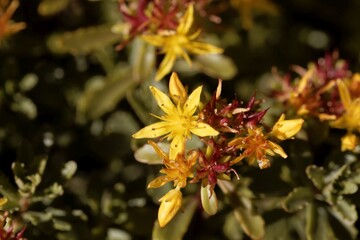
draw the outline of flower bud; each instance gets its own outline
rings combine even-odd
[[[182,204],[182,194],[180,190],[178,189],[172,189],[159,200],[161,203],[158,213],[158,220],[160,227],[164,227],[176,214],[180,208]]]
[[[285,120],[285,116],[283,113],[275,124],[270,134],[281,140],[284,140],[292,137],[299,132],[302,127],[302,125],[304,121],[303,119],[299,119]]]

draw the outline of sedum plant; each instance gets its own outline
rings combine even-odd
[[[347,3],[312,1],[229,0],[225,1],[203,0],[98,0],[42,0],[34,1],[0,0],[0,239],[119,240],[142,239],[228,239],[232,240],[251,239],[359,239],[358,221],[360,172],[359,155],[360,78],[359,69],[359,4],[354,0]]]

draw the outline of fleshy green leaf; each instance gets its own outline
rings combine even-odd
[[[298,187],[293,190],[293,191],[289,193],[282,203],[282,205],[285,211],[289,212],[293,212],[297,211],[301,209],[312,200],[313,196],[313,194],[309,188],[303,187]]]
[[[355,205],[350,203],[346,200],[342,198],[338,198],[335,205],[333,206],[333,210],[334,210],[340,215],[342,219],[346,220],[354,224],[358,217]]]
[[[234,214],[230,213],[231,214],[227,214],[223,228],[224,235],[230,240],[239,240],[243,239],[243,235],[244,235],[241,227],[239,227],[239,224],[237,220],[236,219]]]
[[[201,184],[201,191],[200,189],[201,196],[201,200],[202,206],[204,210],[207,214],[212,215],[216,214],[218,210],[218,202],[217,197],[215,192],[210,190],[210,185],[202,186]]]
[[[330,225],[329,224],[328,215],[325,210],[324,208],[320,207],[313,203],[311,203],[307,206],[306,211],[306,238],[309,240],[321,240],[336,239],[336,238]]]
[[[112,32],[111,29],[112,25],[107,24],[105,25],[93,27],[79,29],[72,32],[68,32],[61,34],[56,34],[51,36],[48,40],[48,48],[55,53],[60,53],[58,54],[66,53],[70,53],[74,55],[87,54],[91,53],[106,46],[110,46],[120,40],[120,36]]]
[[[38,11],[40,15],[44,16],[48,16],[56,14],[60,12],[66,8],[69,5],[70,1],[71,0],[55,0],[57,1],[51,0],[42,0],[38,6]]]
[[[324,180],[325,174],[324,169],[323,167],[319,167],[314,165],[309,165],[306,169],[306,173],[309,179],[312,181],[316,188],[320,189],[321,191],[324,185]]]
[[[265,223],[261,215],[255,213],[250,209],[241,206],[234,209],[234,213],[235,217],[239,223],[246,234],[253,239],[262,239],[265,235]]]

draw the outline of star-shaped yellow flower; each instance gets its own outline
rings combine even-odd
[[[348,150],[352,150],[357,146],[358,139],[352,132],[356,131],[360,132],[360,97],[353,100],[351,98],[350,92],[347,86],[343,80],[339,80],[337,81],[340,97],[343,105],[345,109],[345,111],[343,115],[333,122],[330,123],[330,126],[336,128],[345,129],[349,130],[346,136],[342,138],[342,151]],[[349,146],[353,146],[353,149],[350,149]],[[349,144],[350,141],[353,144]]]
[[[155,87],[151,86],[150,89],[159,107],[165,112],[165,116],[154,116],[163,121],[155,123],[145,127],[133,135],[134,138],[156,138],[165,135],[171,142],[169,156],[170,160],[175,160],[177,155],[180,153],[184,153],[186,139],[191,137],[191,133],[202,137],[219,135],[220,134],[208,124],[198,121],[199,117],[194,115],[199,105],[202,86],[197,87],[187,98],[187,95],[185,89],[178,78],[176,73],[173,73],[170,79],[169,87],[171,99],[164,93]]]
[[[191,60],[187,52],[200,55],[205,54],[218,54],[223,52],[222,49],[217,47],[210,44],[197,41],[193,41],[200,35],[200,30],[199,30],[192,34],[188,34],[191,27],[194,19],[193,15],[194,9],[193,4],[190,4],[184,15],[180,20],[179,24],[176,31],[163,31],[156,35],[143,35],[142,39],[154,46],[162,48],[161,52],[166,54],[164,58],[160,65],[155,77],[156,82],[157,81],[161,80],[164,76],[170,72],[176,60],[179,56],[183,57],[190,66],[191,64]]]

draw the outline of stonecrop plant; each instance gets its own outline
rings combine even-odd
[[[147,126],[134,134],[133,138],[156,138],[163,136],[160,141],[166,139],[171,141],[169,153],[164,152],[154,141],[148,141],[162,160],[164,166],[160,172],[164,174],[150,182],[148,188],[159,188],[168,182],[172,182],[175,188],[171,190],[160,199],[161,204],[159,209],[158,220],[160,227],[164,227],[175,215],[182,205],[182,194],[180,189],[186,187],[188,182],[193,183],[200,182],[206,193],[201,195],[204,210],[212,215],[217,207],[216,195],[214,189],[218,182],[223,180],[231,181],[231,172],[239,178],[234,166],[246,158],[251,165],[258,163],[260,169],[269,168],[271,164],[268,156],[280,155],[283,159],[288,157],[283,148],[274,141],[281,141],[291,138],[300,131],[303,123],[302,119],[285,120],[284,113],[272,128],[263,124],[261,120],[268,111],[259,109],[258,102],[254,95],[247,104],[243,104],[236,99],[229,102],[221,97],[222,84],[221,79],[213,97],[207,102],[201,103],[203,107],[199,109],[202,86],[198,87],[188,96],[187,92],[175,72],[170,77],[169,86],[169,96],[154,87],[149,86],[158,105],[166,114],[165,116],[153,116],[162,121]],[[198,136],[206,147],[197,149],[186,148],[186,142],[192,136]],[[209,206],[204,206],[211,197],[212,201]],[[199,114],[194,115],[195,111]]]
[[[111,0],[0,0],[0,240],[128,240],[143,239],[166,240],[194,239],[263,240],[312,240],[359,239],[360,179],[360,29],[358,25],[360,6],[357,0],[337,1],[287,0]]]

